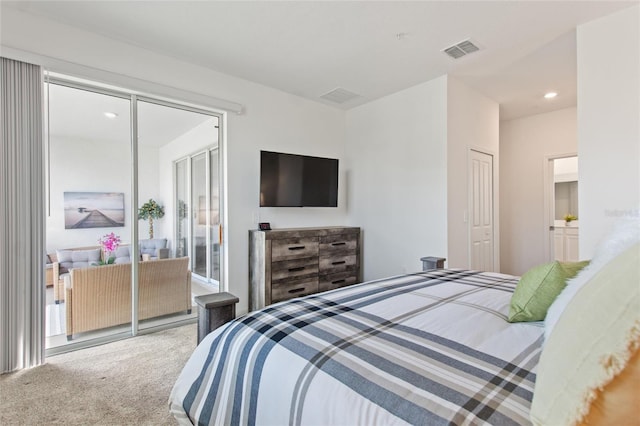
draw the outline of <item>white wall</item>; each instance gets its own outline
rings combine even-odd
[[[469,163],[469,149],[475,149],[493,155],[494,212],[494,270],[500,271],[499,252],[499,233],[500,213],[498,208],[499,190],[499,104],[465,85],[458,80],[450,76],[448,80],[447,105],[447,191],[448,241],[447,266],[457,268],[470,268],[469,249],[470,245],[469,224],[466,218],[468,213],[469,179],[468,171]]]
[[[577,149],[577,128],[575,107],[503,122],[500,123],[500,210],[501,272],[517,275],[521,275],[533,266],[545,262],[545,245],[548,240],[548,232],[545,228],[544,191],[545,157],[575,153]]]
[[[640,6],[635,6],[622,11],[582,25],[577,28],[578,110],[579,187],[580,233],[580,256],[591,257],[597,243],[620,217],[639,215],[640,197]]]
[[[98,245],[98,238],[110,232],[114,232],[121,237],[123,243],[130,243],[132,217],[130,209],[131,189],[130,145],[126,144],[116,144],[102,145],[92,140],[77,140],[52,136],[50,144],[50,213],[46,220],[47,237],[46,242],[47,253],[52,253],[58,249]],[[111,228],[65,229],[64,216],[64,192],[117,192],[124,193],[125,207],[125,226]],[[140,166],[145,172],[140,174],[139,184],[142,200],[158,196],[157,178],[158,174],[158,154],[156,148],[140,146],[139,151],[141,161]],[[147,238],[146,229],[142,224],[141,238]]]
[[[554,160],[554,180],[556,183],[561,182],[569,182],[578,180],[578,157],[569,157],[567,158],[561,158]]]
[[[58,249],[97,245],[98,238],[112,231],[123,237],[123,241],[127,241],[131,231],[131,215],[127,210],[130,197],[130,176],[129,147],[125,144],[112,144],[103,147],[94,141],[65,139],[52,136],[50,142],[50,214],[46,219],[47,233],[46,245],[48,254]],[[65,229],[64,212],[64,192],[124,192],[125,208],[125,227],[78,229]]]
[[[363,228],[363,255],[364,279],[369,280],[401,273],[421,270],[420,257],[433,255],[440,256],[447,253],[447,177],[446,118],[447,77],[444,76],[347,111],[347,138],[349,223]]]
[[[138,144],[138,208],[150,199],[153,199],[165,207],[165,213],[167,212],[166,199],[162,196],[163,187],[158,185],[159,173],[159,149],[155,147],[146,145]],[[163,225],[167,222],[165,218],[154,220],[154,238],[170,238],[170,235],[166,235],[163,231]],[[149,232],[148,221],[144,221],[140,220],[138,224],[138,239],[145,239],[149,238]]]
[[[187,156],[201,152],[205,149],[218,146],[218,133],[214,126],[218,123],[217,117],[212,117],[174,140],[168,144],[160,148],[159,153],[159,179],[157,183],[160,189],[160,196],[165,208],[165,216],[160,223],[162,227],[161,230],[163,236],[173,241],[175,224],[174,185],[174,162]],[[171,248],[175,248],[174,244]]]
[[[228,226],[225,232],[229,290],[240,298],[237,311],[242,314],[248,310],[248,230],[255,227],[254,217],[258,211],[259,181],[259,150],[267,149],[344,159],[345,115],[343,111],[316,103],[263,86],[161,55],[130,45],[42,18],[5,8],[1,17],[0,39],[3,46],[37,54],[29,56],[32,61],[47,64],[55,71],[108,82],[117,85],[142,90],[155,87],[164,93],[179,93],[181,100],[198,104],[215,104],[215,98],[208,102],[206,97],[225,99],[243,104],[246,112],[242,115],[228,114],[226,118],[228,145],[225,152]],[[271,210],[260,213],[260,220],[271,221],[276,227],[330,225],[342,225],[346,220],[346,208],[344,203],[337,208],[317,209]],[[345,200],[344,192],[340,199]]]

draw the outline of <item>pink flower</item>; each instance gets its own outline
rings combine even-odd
[[[110,234],[107,234],[98,240],[99,244],[101,245],[105,254],[105,258],[107,259],[110,257],[111,253],[115,251],[119,246],[121,241],[120,237],[111,232]]]

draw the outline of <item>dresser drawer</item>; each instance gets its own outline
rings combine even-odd
[[[325,274],[339,272],[348,270],[356,268],[357,263],[357,255],[353,254],[349,255],[337,256],[325,257],[321,257],[319,263],[320,273]]]
[[[298,259],[275,262],[272,264],[271,275],[271,281],[274,282],[295,278],[299,278],[318,274],[319,270],[318,259],[317,257],[312,257],[310,258]]]
[[[271,303],[282,301],[311,294],[318,292],[318,278],[316,277],[305,279],[295,282],[272,283]]]
[[[320,237],[320,246],[319,250],[321,255],[332,255],[340,253],[356,253],[358,245],[358,234],[340,234],[338,235],[333,235]]]
[[[295,238],[291,239],[273,240],[271,247],[271,261],[277,261],[304,258],[318,255],[318,249],[319,245],[318,238]]]
[[[251,311],[262,308],[268,304],[317,293],[321,282],[323,291],[360,282],[361,228],[353,227],[332,226],[323,228],[299,228],[249,231],[249,307]]]
[[[344,272],[321,276],[319,281],[318,288],[319,292],[327,291],[346,286],[354,284],[358,282],[358,278],[355,273],[355,271],[346,271]]]

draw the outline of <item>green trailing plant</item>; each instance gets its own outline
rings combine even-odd
[[[569,213],[564,216],[564,220],[568,223],[570,223],[570,222],[578,219],[578,217],[572,214]]]
[[[149,238],[154,239],[153,230],[153,221],[162,218],[164,215],[164,208],[152,199],[148,199],[150,200],[144,204],[139,208],[138,215],[139,220],[149,220]]]

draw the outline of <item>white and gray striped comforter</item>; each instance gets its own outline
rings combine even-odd
[[[421,424],[426,425],[529,424],[528,416],[544,328],[538,323],[508,323],[506,319],[510,299],[518,278],[506,275],[456,270],[435,270],[374,281],[273,305],[240,318],[214,331],[196,349],[173,388],[169,403],[172,413],[181,424],[226,425],[372,425]]]

